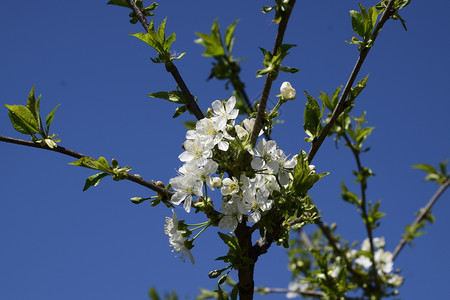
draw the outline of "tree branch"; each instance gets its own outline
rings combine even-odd
[[[371,270],[374,277],[375,284],[378,286],[378,282],[377,278],[378,278],[375,259],[375,254],[372,229],[369,225],[367,209],[366,192],[366,178],[362,178],[364,179],[360,181],[361,193],[361,202],[360,206],[366,230],[369,240],[371,257],[370,258],[372,265]],[[360,151],[355,148],[348,136],[344,131],[343,136],[348,146],[352,152],[355,158],[358,170],[360,175],[363,170],[359,155],[360,155]]]
[[[323,291],[307,290],[303,291],[286,289],[282,288],[273,288],[264,287],[256,289],[259,290],[262,294],[275,293],[295,293],[301,296],[314,297],[318,298],[326,296],[326,295]]]
[[[83,157],[87,157],[87,155],[82,154],[78,152],[65,148],[61,146],[56,146],[58,147],[52,149],[47,146],[42,146],[39,144],[34,143],[30,141],[18,139],[13,138],[4,136],[0,136],[0,141],[14,144],[23,145],[29,147],[37,148],[50,151],[56,152],[79,159]],[[125,173],[127,179],[133,182],[137,183],[165,196],[166,199],[170,200],[174,193],[159,186],[151,182],[144,180],[140,176],[129,173]]]
[[[346,107],[346,101],[347,97],[360,70],[371,48],[372,47],[367,47],[360,51],[360,54],[353,69],[347,82],[336,106],[329,121],[323,129],[319,137],[312,142],[310,150],[308,154],[308,160],[310,164],[321,146],[323,142],[328,135],[333,126],[337,119]],[[385,23],[394,12],[392,8],[395,0],[390,0],[377,25],[373,31],[372,36],[372,42],[374,43],[377,36],[379,32]]]
[[[426,215],[431,209],[438,199],[450,185],[450,179],[449,179],[443,184],[442,184],[429,201],[423,209],[421,209],[420,213],[415,220],[412,225],[413,226],[417,225],[419,223],[423,220]],[[392,260],[394,261],[407,242],[407,241],[404,235],[401,240],[394,250]]]
[[[261,98],[259,105],[254,127],[252,132],[251,139],[251,143],[253,146],[255,145],[260,132],[264,125],[264,116],[269,95],[273,80],[271,79],[270,72],[266,77]],[[273,55],[277,54],[278,50],[282,43],[289,19],[290,15],[295,4],[296,0],[289,0],[290,9],[284,11],[280,22],[278,28],[277,34],[272,53]]]
[[[203,119],[204,116],[200,109],[198,105],[195,101],[191,93],[184,82],[179,72],[175,65],[171,61],[168,68],[166,68],[168,72],[170,72],[175,80],[182,91],[187,100],[186,105],[189,111],[193,113],[198,120]],[[147,33],[150,26],[146,18],[136,5],[134,0],[126,0],[142,25]]]

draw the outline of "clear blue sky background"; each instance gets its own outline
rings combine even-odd
[[[160,292],[176,289],[182,299],[194,299],[199,287],[213,288],[216,281],[207,278],[209,270],[223,267],[215,258],[224,254],[226,250],[213,228],[204,234],[193,250],[197,264],[183,263],[171,253],[167,237],[163,234],[164,217],[170,215],[170,210],[145,204],[133,205],[129,197],[153,195],[149,191],[131,182],[114,182],[108,177],[97,187],[82,193],[85,178],[94,173],[88,170],[67,165],[75,159],[60,154],[9,144],[1,143],[0,160],[3,170],[0,175],[0,299],[146,299],[149,286],[156,286]],[[46,113],[61,103],[52,126],[62,139],[61,145],[94,157],[116,158],[121,165],[129,165],[146,179],[169,181],[181,164],[178,159],[185,133],[181,121],[190,118],[171,119],[175,105],[147,97],[148,93],[174,89],[176,84],[162,66],[151,63],[149,57],[155,57],[155,51],[127,33],[143,32],[141,26],[129,24],[127,9],[106,5],[106,1],[27,1],[4,1],[0,11],[0,103],[24,105],[31,86],[36,83],[36,94],[43,94],[41,108]],[[367,111],[367,118],[376,128],[367,145],[373,149],[362,157],[363,164],[372,168],[377,176],[369,181],[368,196],[371,200],[383,200],[381,210],[388,213],[374,236],[386,236],[388,250],[393,251],[404,230],[404,225],[412,222],[416,211],[425,204],[438,186],[423,182],[423,173],[410,167],[417,163],[436,164],[449,157],[449,94],[450,44],[448,19],[449,1],[414,1],[401,13],[409,28],[406,33],[399,22],[389,21],[382,31],[359,76],[370,74],[367,88],[357,100],[355,112]],[[302,120],[304,102],[303,89],[316,96],[319,90],[330,92],[347,80],[358,54],[357,47],[343,42],[352,38],[349,10],[358,8],[357,1],[297,1],[284,42],[297,44],[284,63],[302,69],[297,75],[280,74],[270,95],[273,100],[282,81],[289,80],[298,91],[298,99],[283,106],[281,118],[286,121],[274,130],[273,136],[286,154],[310,149],[303,139]],[[258,10],[272,1],[161,1],[155,20],[158,24],[168,15],[167,32],[177,32],[173,50],[188,53],[177,65],[191,91],[198,97],[201,108],[206,109],[214,99],[226,99],[231,95],[218,80],[207,81],[211,60],[200,56],[204,48],[193,43],[195,32],[209,32],[213,21],[217,16],[223,29],[235,19],[240,18],[236,31],[235,56],[248,59],[242,63],[242,76],[251,99],[258,99],[264,80],[255,78],[255,71],[262,68],[262,55],[258,47],[272,49],[277,27],[270,22],[274,14],[264,15]],[[414,248],[405,248],[395,264],[407,278],[400,294],[402,299],[443,299],[448,295],[450,258],[448,252],[450,198],[447,192],[435,206],[436,223],[426,228],[427,234],[417,239]],[[338,232],[349,241],[364,240],[365,232],[355,209],[339,198],[341,180],[356,191],[351,171],[356,166],[349,151],[342,146],[336,149],[332,140],[327,140],[314,160],[319,172],[332,172],[310,192],[322,212],[324,222],[338,222]],[[285,250],[272,245],[268,254],[261,257],[256,266],[256,286],[287,287],[291,275],[287,271]],[[0,135],[27,138],[10,127],[5,107],[0,116]],[[179,211],[181,218],[193,221],[199,218]],[[266,299],[279,299],[281,295],[271,295]],[[376,1],[361,1],[367,7]]]

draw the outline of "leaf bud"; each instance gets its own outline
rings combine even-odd
[[[220,274],[221,276],[222,270],[214,270],[212,271],[208,274],[209,279],[210,278],[217,278]]]
[[[145,200],[141,197],[134,197],[130,199],[132,202],[132,203],[137,204],[138,204],[144,201]]]

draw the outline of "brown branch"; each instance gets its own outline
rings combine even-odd
[[[295,293],[302,296],[313,297],[323,297],[327,295],[322,291],[308,290],[303,291],[286,289],[282,288],[273,288],[263,287],[256,290],[259,290],[264,296],[264,294],[273,293]]]
[[[259,133],[263,127],[265,118],[264,118],[267,102],[272,84],[271,73],[269,73],[266,78],[261,98],[259,105],[254,127],[252,132],[251,139],[251,143],[253,146],[255,145],[259,135]],[[295,4],[296,0],[289,0],[290,9],[283,11],[282,18],[279,24],[277,34],[272,53],[272,55],[276,55],[280,46],[282,45],[282,43],[289,19],[290,15]]]
[[[420,213],[415,220],[411,226],[415,226],[420,223],[431,209],[438,199],[450,185],[450,179],[449,179],[444,183],[443,183],[431,198],[424,208],[422,209],[421,209]],[[394,250],[392,260],[394,261],[400,252],[406,244],[408,242],[405,237],[405,235],[404,235],[399,243]]]
[[[361,202],[359,206],[361,209],[362,215],[366,229],[367,234],[369,239],[370,249],[371,256],[370,259],[372,263],[372,274],[374,277],[375,284],[378,285],[378,278],[375,259],[375,254],[372,229],[369,225],[367,209],[366,192],[366,178],[362,178],[364,179],[360,181],[361,193]],[[356,161],[357,167],[360,175],[363,169],[360,158],[360,151],[354,146],[346,133],[344,132],[343,136],[345,140],[347,145],[352,152]]]
[[[173,77],[182,91],[187,100],[186,105],[189,111],[193,113],[198,120],[203,119],[204,116],[199,107],[195,101],[192,95],[181,76],[176,67],[171,61],[166,67],[167,71],[171,73]],[[150,26],[146,18],[136,5],[134,0],[126,0],[142,25],[147,33]]]
[[[360,51],[360,54],[353,69],[347,82],[336,106],[329,121],[323,129],[319,137],[312,142],[311,147],[308,154],[308,160],[310,164],[321,146],[323,142],[328,135],[337,119],[341,114],[347,106],[346,101],[347,97],[366,58],[371,48],[372,47],[367,47]],[[378,34],[384,25],[391,15],[395,12],[392,8],[395,0],[390,0],[377,25],[373,31],[372,36],[372,46]]]
[[[83,157],[87,157],[87,155],[82,154],[78,152],[65,148],[61,146],[56,146],[58,147],[52,149],[47,146],[42,146],[39,144],[34,143],[30,141],[18,139],[13,138],[4,136],[0,136],[0,141],[8,143],[16,144],[25,146],[30,147],[56,152],[79,159]],[[144,180],[140,176],[129,173],[125,173],[128,180],[135,182],[165,196],[169,200],[174,193],[159,186],[151,182]]]

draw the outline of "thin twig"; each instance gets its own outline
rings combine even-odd
[[[191,93],[187,87],[178,70],[174,64],[170,63],[168,66],[167,71],[171,73],[173,77],[182,91],[187,100],[186,105],[189,111],[193,113],[198,120],[203,119],[204,116],[195,100]],[[146,18],[136,5],[134,0],[126,0],[142,25],[147,33],[150,25]]]
[[[261,290],[262,294],[275,293],[281,293],[285,294],[290,293],[295,293],[302,296],[315,297],[323,297],[327,295],[323,292],[321,291],[307,290],[303,291],[286,289],[284,288],[274,288],[262,287],[264,288],[260,288],[257,290]]]
[[[361,193],[361,202],[360,206],[362,213],[362,215],[366,229],[369,240],[371,257],[370,258],[372,265],[371,269],[373,274],[376,285],[378,285],[378,277],[376,267],[375,257],[375,253],[373,239],[373,235],[371,227],[369,225],[367,209],[366,190],[367,186],[366,185],[366,177],[360,181]],[[356,161],[358,172],[361,173],[363,169],[360,159],[360,151],[355,148],[348,136],[344,131],[343,136],[348,146],[352,152]]]
[[[431,209],[438,199],[450,185],[450,179],[449,179],[443,184],[442,184],[423,209],[421,209],[420,213],[415,220],[411,226],[415,226],[420,223]],[[406,244],[408,242],[405,238],[405,236],[403,236],[401,240],[394,250],[392,260],[394,261],[400,252]]]
[[[333,126],[337,119],[347,106],[346,101],[347,97],[360,70],[371,48],[372,47],[366,47],[361,51],[356,63],[345,86],[340,98],[335,108],[329,121],[323,129],[319,137],[312,142],[311,147],[308,154],[308,160],[310,164],[321,146],[323,142],[328,135]],[[394,12],[392,8],[395,0],[390,0],[377,25],[372,34],[372,42],[374,43],[377,36],[381,29],[385,23]]]
[[[0,141],[15,144],[51,151],[56,152],[79,159],[83,157],[87,157],[87,156],[78,152],[65,148],[61,146],[56,146],[58,147],[52,149],[47,146],[42,146],[39,144],[34,143],[30,141],[18,139],[13,138],[4,136],[0,136]],[[140,176],[129,173],[126,173],[126,178],[129,180],[139,184],[165,196],[166,199],[170,199],[174,193],[159,186],[151,182],[144,180]]]
[[[251,139],[251,143],[253,146],[255,145],[260,132],[264,125],[264,116],[266,109],[267,102],[270,92],[271,87],[273,82],[269,73],[266,78],[261,98],[259,105],[254,127],[252,132]],[[288,21],[296,1],[294,0],[289,1],[290,9],[285,10],[282,16],[282,18],[279,24],[277,34],[272,53],[272,55],[276,55],[280,46],[281,46],[287,26]]]

